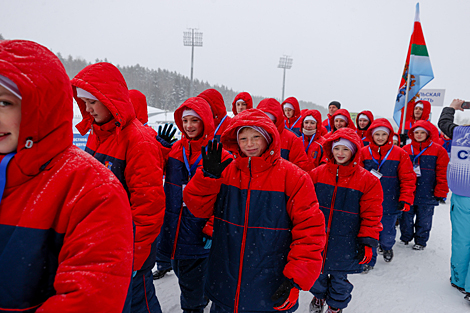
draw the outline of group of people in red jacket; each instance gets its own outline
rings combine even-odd
[[[0,235],[0,268],[7,269],[0,274],[0,311],[31,312],[66,311],[161,312],[151,272],[158,254],[168,258],[177,277],[181,292],[181,308],[184,312],[201,313],[211,299],[211,312],[295,312],[300,290],[310,291],[314,296],[309,307],[310,312],[341,312],[350,302],[353,287],[346,275],[368,271],[374,267],[377,253],[382,253],[386,263],[392,260],[396,220],[400,218],[401,240],[406,244],[414,240],[413,250],[423,250],[429,237],[434,207],[445,200],[448,191],[445,172],[448,155],[439,143],[432,125],[419,117],[410,122],[408,137],[412,142],[402,148],[394,144],[394,130],[387,119],[375,119],[370,111],[360,112],[355,123],[337,100],[330,104],[328,117],[324,122],[318,110],[300,110],[298,101],[292,96],[281,103],[271,98],[262,100],[255,109],[249,92],[239,93],[232,103],[233,119],[227,115],[222,95],[216,89],[209,89],[185,101],[175,112],[175,122],[182,135],[180,140],[173,139],[175,130],[167,125],[156,132],[147,125],[145,96],[137,90],[129,90],[123,76],[114,65],[104,62],[88,65],[70,81],[60,60],[47,48],[30,41],[0,40]],[[74,97],[84,118],[76,127],[83,134],[90,132],[85,152],[72,145],[72,101]]]

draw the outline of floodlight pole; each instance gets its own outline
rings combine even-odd
[[[285,85],[286,69],[290,69],[292,66],[293,59],[288,56],[284,55],[285,56],[281,57],[279,63],[278,68],[282,68],[283,70],[283,78],[282,95],[281,102],[283,102],[284,101]]]
[[[190,83],[190,87],[189,96],[192,97],[194,88],[193,85],[193,79],[194,57],[194,47],[197,46],[201,46],[202,48],[202,34],[201,32],[197,32],[195,33],[196,28],[189,28],[190,31],[184,32],[184,46],[191,46],[191,62]],[[195,39],[195,35],[196,33],[196,37]]]
[[[284,100],[285,88],[285,82],[286,72],[286,68],[283,68],[283,80],[282,93],[281,102],[285,101]]]

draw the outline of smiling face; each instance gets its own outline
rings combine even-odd
[[[294,111],[293,109],[286,107],[284,107],[284,113],[287,118],[291,118],[293,117],[295,112]]]
[[[347,122],[344,120],[340,118],[336,118],[334,121],[334,125],[336,129],[337,130],[338,130],[347,126]]]
[[[247,104],[242,100],[240,100],[236,102],[236,109],[238,115],[240,113],[247,109]]]
[[[316,130],[317,126],[317,122],[316,121],[308,120],[304,120],[303,127],[304,129],[309,131]]]
[[[21,100],[8,90],[2,86],[0,86],[0,154],[7,154],[16,151],[18,144],[19,133],[20,129],[21,117]]]
[[[266,140],[261,133],[249,127],[245,127],[239,132],[238,137],[238,143],[241,151],[248,157],[258,157],[262,155],[267,148],[268,145]]]
[[[358,120],[358,124],[359,128],[364,129],[366,128],[369,123],[369,120],[362,118],[361,118]]]
[[[333,156],[337,164],[342,165],[346,165],[350,163],[352,156],[352,151],[347,148],[346,146],[342,145],[336,145],[332,150]]]
[[[423,113],[423,108],[419,107],[415,107],[414,110],[414,116],[415,120],[420,120],[421,117]]]
[[[387,143],[389,135],[384,131],[380,130],[381,131],[376,131],[373,135],[373,139],[374,143],[378,146],[381,146]]]
[[[113,119],[112,113],[109,110],[104,104],[97,100],[85,98],[80,98],[85,102],[86,108],[86,112],[90,113],[94,119],[95,123],[99,125],[105,124],[106,123]]]
[[[195,139],[199,138],[202,134],[204,129],[202,120],[197,117],[190,115],[188,115],[182,118],[183,124],[183,128],[186,134],[189,139]]]
[[[414,133],[414,138],[417,142],[421,142],[425,141],[428,135],[426,131],[422,130],[415,130]]]

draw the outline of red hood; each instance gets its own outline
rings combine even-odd
[[[146,96],[138,90],[132,89],[130,90],[129,91],[129,97],[133,105],[135,111],[136,117],[142,124],[146,124],[148,121],[148,116],[147,105]]]
[[[374,121],[374,117],[372,112],[367,110],[361,112],[357,115],[356,120],[357,129],[360,131],[362,130],[360,129],[359,128],[359,116],[362,114],[366,115],[369,119],[369,123],[367,129],[364,130],[367,130],[370,126],[373,121]]]
[[[283,112],[284,112],[283,107],[284,109],[284,104],[288,103],[292,105],[294,108],[294,116],[291,118],[289,118],[289,122],[292,123],[294,123],[300,115],[301,117],[301,112],[298,100],[294,97],[289,97],[282,102],[281,107]]]
[[[333,142],[340,138],[347,139],[357,146],[357,150],[354,156],[353,162],[352,162],[347,166],[354,166],[360,164],[361,156],[361,150],[363,146],[362,140],[358,136],[355,131],[349,128],[345,127],[338,130],[328,136],[328,137],[324,143],[323,146],[327,159],[329,163],[333,164],[335,163],[334,158],[332,152],[332,148]]]
[[[221,140],[225,149],[228,150],[234,154],[235,158],[241,158],[241,152],[238,145],[237,138],[237,132],[240,127],[245,126],[256,126],[261,127],[271,135],[273,141],[265,152],[260,157],[270,164],[274,163],[278,159],[280,158],[280,136],[276,127],[269,117],[259,109],[250,109],[242,112],[233,118],[231,123],[222,135]]]
[[[339,109],[331,116],[330,117],[330,124],[333,132],[336,131],[336,130],[334,126],[334,120],[337,115],[342,115],[346,116],[348,120],[348,124],[346,127],[354,130],[355,131],[357,130],[355,125],[350,116],[350,113],[345,109]]]
[[[226,107],[225,106],[223,97],[220,92],[214,89],[207,89],[198,95],[197,97],[204,98],[210,106],[212,112],[214,128],[218,126],[223,118],[227,115]]]
[[[419,120],[413,125],[408,133],[408,137],[411,139],[413,144],[417,143],[414,137],[414,131],[417,127],[421,127],[427,130],[429,134],[427,138],[424,143],[429,143],[431,140],[437,143],[439,139],[439,132],[436,126],[435,126],[431,123],[429,121],[423,120]]]
[[[431,110],[431,106],[430,102],[422,100],[420,100],[416,102],[410,102],[408,106],[407,107],[406,117],[406,121],[411,120],[409,121],[414,120],[414,109],[416,105],[416,104],[421,103],[423,104],[423,112],[421,117],[420,120],[429,120]]]
[[[317,122],[317,131],[320,136],[325,136],[328,132],[326,128],[322,125],[322,118],[321,113],[317,110],[313,110],[305,109],[307,110],[302,110],[302,116],[300,130],[302,134],[303,132],[303,125],[304,119],[308,116],[312,116]]]
[[[193,97],[188,99],[176,110],[174,114],[174,118],[175,122],[179,129],[182,133],[182,140],[188,140],[188,139],[183,127],[182,116],[184,110],[190,109],[195,111],[201,118],[204,126],[203,135],[200,139],[196,140],[196,141],[201,143],[201,145],[205,145],[210,140],[213,138],[215,128],[214,127],[214,122],[213,122],[211,109],[208,103],[204,99],[197,97]]]
[[[257,109],[261,110],[261,111],[269,113],[276,117],[276,121],[275,124],[278,131],[281,135],[285,128],[284,123],[284,116],[282,108],[280,104],[276,99],[272,98],[266,98],[268,99],[264,99],[258,104]]]
[[[133,106],[129,98],[129,94],[126,82],[120,71],[110,63],[102,62],[87,66],[82,70],[71,80],[74,97],[80,109],[83,119],[76,127],[82,135],[86,134],[91,127],[94,121],[93,117],[86,111],[86,107],[84,101],[77,97],[77,87],[82,89],[92,94],[104,105],[108,108],[116,121],[117,133],[136,117]]]
[[[242,92],[237,95],[232,103],[232,111],[234,115],[236,115],[238,114],[236,108],[236,102],[241,99],[242,100],[246,103],[247,107],[247,109],[252,109],[253,107],[253,101],[251,95],[247,92]]]
[[[371,146],[376,146],[373,140],[372,135],[372,130],[377,127],[385,127],[389,129],[390,133],[386,144],[384,145],[393,145],[393,140],[394,130],[391,124],[387,119],[383,118],[379,118],[379,119],[374,120],[367,130],[366,135],[367,141],[369,141]]]
[[[57,155],[72,145],[73,137],[72,129],[73,109],[72,91],[69,79],[61,62],[50,50],[34,42],[21,40],[2,40],[0,44],[0,74],[12,80],[18,87],[22,97],[21,106],[21,122],[16,156],[10,162],[9,169],[17,173],[13,184],[18,183],[24,179],[38,174],[41,170],[40,168]],[[24,146],[29,138],[33,141],[32,147],[28,149]]]

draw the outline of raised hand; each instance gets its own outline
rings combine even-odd
[[[158,128],[158,133],[159,137],[166,141],[166,142],[170,144],[174,143],[177,139],[173,139],[174,135],[176,132],[176,128],[173,129],[173,124],[165,124],[163,128],[162,128],[161,124]]]
[[[208,142],[207,151],[206,153],[206,147],[202,146],[201,151],[203,162],[203,167],[204,171],[218,178],[220,178],[223,171],[233,160],[232,158],[228,159],[221,163],[222,155],[222,150],[223,146],[222,143],[218,144],[217,140],[213,140]]]

